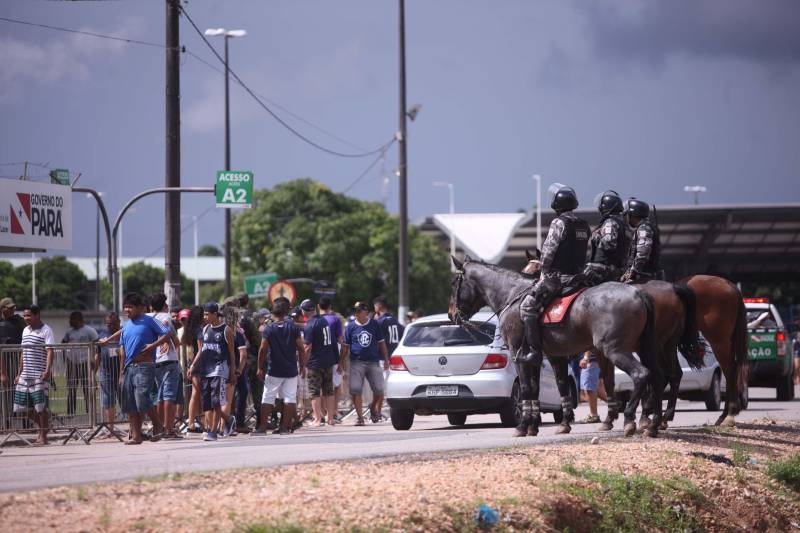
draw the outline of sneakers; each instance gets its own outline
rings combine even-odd
[[[217,436],[216,432],[206,432],[205,434],[204,432],[203,440],[206,441],[217,441]]]
[[[224,426],[224,436],[226,437],[230,436],[234,433],[234,429],[236,425],[236,417],[231,415],[227,421]]]
[[[280,435],[289,434],[293,432],[291,430],[287,430],[281,427],[272,432],[272,434]]]
[[[257,428],[251,431],[250,430],[249,436],[253,436],[257,437],[258,436],[266,436],[267,434],[266,430],[261,430]]]
[[[578,423],[586,424],[595,423],[599,423],[601,420],[599,416],[597,415],[589,415],[585,418],[583,419]]]
[[[357,426],[365,426],[365,420],[362,418],[358,418],[355,423],[354,425]]]

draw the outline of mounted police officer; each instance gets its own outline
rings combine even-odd
[[[574,214],[573,210],[579,206],[575,191],[569,187],[561,186],[555,193],[550,207],[558,214],[551,223],[548,234],[541,251],[541,275],[539,281],[535,284],[531,293],[524,298],[520,306],[521,316],[524,322],[526,338],[531,350],[528,354],[517,354],[517,362],[541,360],[542,354],[542,346],[539,325],[539,318],[544,309],[552,300],[560,295],[562,287],[570,284],[574,277],[582,273],[586,260],[586,253],[590,230],[588,223]]]
[[[656,223],[650,219],[650,206],[642,200],[632,198],[627,201],[627,207],[624,213],[627,217],[629,225],[635,230],[630,245],[628,255],[628,268],[620,280],[625,283],[643,283],[655,279],[663,279],[663,273],[660,267],[660,234]]]
[[[590,241],[591,247],[590,257],[584,272],[590,284],[595,285],[608,281],[617,281],[622,274],[628,250],[627,243],[628,239],[626,225],[622,216],[623,210],[623,203],[618,193],[612,190],[608,190],[601,195],[598,208],[601,215],[600,225],[592,232]]]

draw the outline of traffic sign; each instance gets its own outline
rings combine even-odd
[[[55,169],[51,170],[49,174],[51,179],[51,183],[60,185],[64,185],[68,186],[70,183],[70,175],[68,169]]]
[[[280,280],[273,283],[272,284],[269,290],[269,299],[272,303],[277,297],[284,297],[288,299],[291,305],[294,305],[296,298],[296,291],[294,286],[291,282],[284,280]]]
[[[261,273],[244,277],[244,289],[248,296],[252,298],[265,297],[268,295],[271,284],[275,282],[278,278],[277,274],[273,273]]]
[[[253,173],[249,171],[218,171],[215,188],[216,200],[216,207],[221,208],[248,208],[252,207],[253,188]]]

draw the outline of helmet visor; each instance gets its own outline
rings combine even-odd
[[[548,194],[547,203],[551,205],[555,197],[559,190],[568,186],[558,182],[556,182],[551,184],[548,188]]]

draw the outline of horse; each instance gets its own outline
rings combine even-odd
[[[724,409],[715,425],[735,426],[735,416],[740,412],[749,376],[748,343],[747,332],[746,311],[741,293],[733,283],[721,277],[706,275],[692,275],[679,281],[685,284],[696,294],[697,302],[696,325],[711,345],[727,384],[727,390]]]
[[[542,327],[543,350],[552,361],[564,412],[561,432],[569,432],[569,421],[574,419],[567,380],[567,361],[575,354],[590,350],[603,353],[606,357],[630,376],[634,384],[631,401],[625,411],[624,435],[629,436],[636,432],[635,405],[642,396],[652,375],[658,380],[663,379],[655,362],[657,350],[655,344],[655,313],[651,297],[632,286],[616,283],[607,283],[586,290],[576,297],[569,312],[558,325]],[[470,328],[468,319],[486,304],[497,314],[503,336],[512,354],[526,353],[527,347],[523,324],[519,312],[520,301],[532,288],[535,279],[491,264],[473,260],[467,256],[463,262],[452,258],[456,271],[453,280],[448,317],[455,323]],[[516,431],[516,435],[537,434],[540,421],[538,402],[539,377],[541,360],[534,360],[530,366],[517,364],[515,359],[523,400],[523,419]],[[661,413],[659,408],[647,430],[647,436],[657,436]],[[652,390],[654,404],[661,406],[661,392],[655,386]],[[640,362],[633,355],[634,350],[640,354]]]
[[[663,391],[668,383],[670,387],[667,408],[660,420],[660,429],[666,429],[669,421],[673,421],[679,387],[682,377],[682,370],[676,353],[679,349],[692,368],[702,368],[704,359],[699,355],[698,331],[695,323],[696,305],[694,293],[686,286],[656,280],[637,286],[653,299],[655,314],[655,330],[658,354],[658,363],[663,373],[663,380],[652,385]],[[598,358],[607,398],[608,413],[600,428],[604,431],[611,430],[618,415],[620,405],[615,396],[614,365],[600,353]],[[521,273],[531,275],[538,275],[540,267],[540,254],[537,249],[533,255],[526,249],[527,263]],[[657,410],[656,406],[649,402],[643,404],[642,416],[640,420],[640,428],[647,427],[651,422],[648,416]]]

